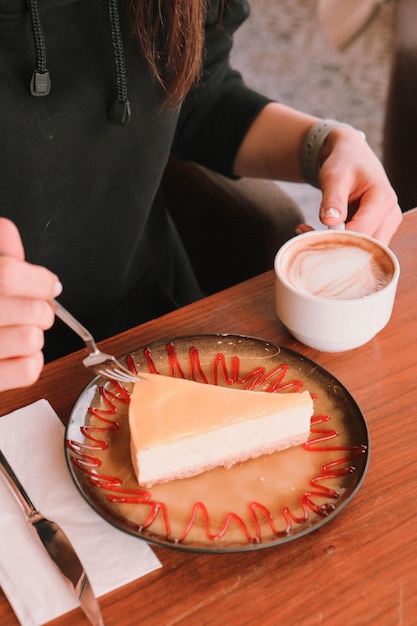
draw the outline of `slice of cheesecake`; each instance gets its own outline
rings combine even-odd
[[[138,482],[146,487],[176,479],[190,477],[218,466],[229,467],[238,462],[301,444],[307,440],[310,430],[310,420],[313,413],[313,404],[309,391],[283,394],[242,390],[222,387],[154,374],[139,374],[144,380],[135,384],[130,400],[129,415],[132,460]]]

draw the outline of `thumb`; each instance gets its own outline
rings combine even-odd
[[[319,215],[322,223],[329,227],[334,227],[346,221],[348,212],[350,182],[345,173],[337,172],[326,168],[327,163],[325,162],[322,167],[320,184],[321,182],[322,196]]]
[[[347,218],[348,208],[347,194],[343,194],[343,190],[334,187],[329,190],[323,190],[323,192],[319,214],[321,222],[329,227],[333,227],[345,222]]]
[[[24,260],[24,249],[19,232],[15,224],[7,218],[0,217],[0,253],[2,252],[7,255],[12,256],[20,260]]]

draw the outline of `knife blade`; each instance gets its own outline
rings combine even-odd
[[[54,522],[47,519],[37,510],[11,467],[2,451],[0,449],[0,470],[8,485],[22,507],[29,525],[41,542],[67,584],[78,600],[82,609],[90,622],[94,626],[104,626],[99,604],[95,596],[85,571],[71,543],[61,528]]]

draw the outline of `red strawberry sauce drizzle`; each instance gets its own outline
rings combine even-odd
[[[118,381],[112,381],[114,392],[103,386],[99,389],[104,408],[89,407],[90,411],[104,426],[81,426],[80,430],[85,439],[82,443],[72,439],[67,440],[66,444],[73,454],[70,459],[73,465],[85,473],[94,487],[111,491],[106,498],[111,502],[148,506],[149,513],[137,531],[141,532],[152,526],[156,519],[162,517],[167,542],[180,543],[186,539],[198,517],[202,517],[207,539],[214,541],[223,538],[232,523],[237,524],[248,543],[260,543],[262,539],[260,518],[264,521],[274,536],[283,537],[290,535],[294,524],[302,524],[308,520],[309,512],[325,517],[336,508],[332,501],[317,505],[312,498],[317,497],[337,500],[340,494],[336,490],[323,485],[323,481],[340,477],[355,471],[355,467],[347,464],[366,453],[366,446],[335,446],[322,444],[339,436],[337,431],[317,426],[330,420],[330,416],[325,415],[313,416],[311,422],[311,438],[301,447],[308,452],[342,452],[342,456],[323,465],[318,475],[312,477],[309,482],[310,488],[302,493],[298,503],[301,509],[301,515],[297,515],[287,507],[282,508],[280,521],[284,523],[284,529],[279,529],[267,507],[256,501],[248,503],[248,511],[253,529],[252,533],[241,517],[232,512],[225,515],[221,528],[215,533],[211,533],[209,512],[203,502],[196,502],[192,507],[187,521],[181,534],[175,538],[171,537],[171,529],[167,507],[164,503],[152,500],[152,493],[144,489],[126,489],[119,478],[98,473],[102,462],[94,453],[108,449],[108,443],[97,436],[117,430],[120,424],[111,416],[117,416],[118,403],[128,405],[130,398],[128,391]],[[243,376],[240,372],[240,361],[238,355],[232,358],[229,372],[224,353],[217,353],[212,362],[212,384],[218,384],[220,377],[228,385],[239,384],[250,390],[262,385],[267,392],[298,391],[303,387],[303,381],[297,380],[283,382],[290,366],[282,364],[267,372],[265,367],[257,367]],[[189,361],[192,380],[210,383],[201,365],[197,347],[190,347]],[[172,342],[166,345],[171,376],[186,378]],[[150,348],[145,348],[144,353],[149,372],[158,374]],[[126,360],[130,370],[137,374],[137,367],[133,356],[129,355]]]

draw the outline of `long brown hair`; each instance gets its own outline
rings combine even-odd
[[[166,103],[170,106],[178,106],[200,73],[203,52],[204,36],[204,20],[206,5],[206,0],[128,0],[131,24],[134,35],[138,42],[155,78],[166,91]]]

